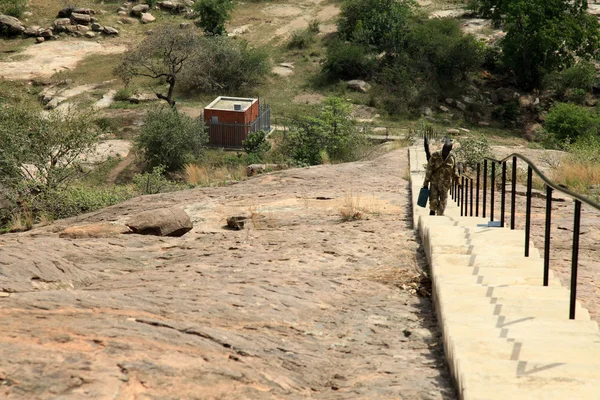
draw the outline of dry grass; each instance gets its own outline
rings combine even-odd
[[[243,180],[246,176],[246,170],[244,166],[220,167],[210,167],[193,164],[185,164],[183,172],[183,177],[186,183],[199,186],[212,186],[224,184],[229,181],[236,181]]]
[[[360,196],[354,197],[351,189],[350,191],[346,192],[344,196],[344,204],[340,207],[339,212],[341,217],[343,221],[350,221],[359,220],[363,218],[363,211],[360,206]]]
[[[361,278],[366,279],[380,283],[397,287],[410,293],[416,295],[423,297],[427,297],[431,296],[431,282],[429,278],[424,272],[414,268],[405,268],[389,266],[381,266],[368,270],[365,274],[356,278]]]
[[[597,198],[599,193],[596,190],[595,194],[592,189],[600,187],[600,164],[596,163],[592,163],[586,164],[570,160],[564,160],[552,173],[552,179],[556,182],[565,186],[572,191],[586,195],[592,194]]]
[[[7,227],[8,232],[23,232],[31,229],[33,225],[33,221],[31,213],[27,211],[24,211],[13,214],[10,222]]]

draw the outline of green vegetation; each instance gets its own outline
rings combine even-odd
[[[202,121],[192,118],[173,109],[165,108],[148,111],[141,133],[137,139],[137,144],[144,153],[144,157],[151,166],[164,166],[168,171],[182,168],[185,163],[193,162],[200,156],[205,147],[208,140]]]
[[[259,159],[263,158],[265,154],[271,150],[271,145],[266,138],[267,133],[263,131],[258,131],[249,133],[247,137],[243,142],[243,146],[244,150],[247,154],[255,154]]]
[[[545,129],[552,135],[550,140],[555,143],[560,144],[568,143],[576,141],[580,136],[597,135],[600,128],[600,116],[596,113],[584,107],[570,103],[556,103],[550,110],[545,123]]]
[[[553,0],[479,0],[474,2],[474,7],[484,15],[493,18],[497,25],[504,24],[507,34],[502,43],[504,64],[516,74],[519,85],[526,90],[539,87],[546,75],[573,65],[577,57],[588,59],[594,57],[600,46],[600,27],[596,17],[587,13],[587,1]]]
[[[0,0],[0,14],[4,14],[18,18],[20,18],[26,9],[27,4],[27,0]]]
[[[231,19],[231,12],[234,7],[234,4],[232,0],[199,0],[194,4],[193,8],[200,17],[198,24],[207,33],[213,35],[221,35],[226,34],[225,27],[226,22]]]

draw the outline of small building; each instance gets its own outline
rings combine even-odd
[[[260,99],[250,98],[244,98],[220,96],[204,108],[203,117],[205,125],[208,129],[210,146],[229,148],[241,148],[245,139],[249,133],[261,130],[268,132],[271,130],[270,121],[270,108],[266,105],[261,104]]]

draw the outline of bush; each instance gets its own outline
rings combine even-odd
[[[317,34],[320,32],[320,23],[318,19],[312,19],[309,23],[307,30],[312,33]]]
[[[362,152],[362,148],[367,145],[366,138],[356,128],[353,121],[350,117],[350,106],[338,98],[327,98],[320,111],[316,116],[300,118],[293,122],[288,133],[285,137],[281,149],[283,154],[288,156],[298,163],[312,165],[320,164],[325,161],[338,162],[355,161]]]
[[[343,79],[370,78],[377,66],[377,61],[375,57],[369,49],[362,45],[334,40],[327,47],[327,53],[326,60],[323,66],[323,71],[331,77],[338,79]]]
[[[520,107],[518,101],[512,101],[499,106],[494,110],[492,114],[493,118],[497,120],[502,121],[505,127],[510,127],[517,119],[519,115],[520,111]]]
[[[288,43],[288,48],[293,49],[304,49],[310,46],[315,40],[315,34],[311,31],[307,29],[303,30],[298,30],[293,32],[290,40]]]
[[[460,146],[454,151],[457,161],[474,170],[477,166],[477,164],[481,163],[485,157],[491,156],[491,150],[486,136],[480,135],[482,136],[462,139],[460,141]]]
[[[249,154],[256,154],[260,158],[271,149],[271,145],[266,138],[267,133],[263,131],[259,131],[255,132],[251,132],[243,142],[244,151]]]
[[[153,168],[151,172],[147,172],[135,175],[132,180],[137,193],[142,195],[155,194],[180,190],[188,188],[189,186],[175,182],[169,179],[164,175],[166,170],[165,166],[160,165]]]
[[[214,35],[222,35],[226,33],[224,25],[231,17],[231,12],[235,6],[231,0],[199,0],[193,5],[193,9],[199,14],[200,18],[198,25],[207,33]]]
[[[4,14],[18,18],[20,18],[26,9],[27,4],[27,0],[0,0],[0,14]]]
[[[144,152],[145,158],[152,167],[163,165],[169,170],[179,169],[186,163],[191,162],[198,158],[204,149],[208,139],[201,120],[194,119],[171,108],[161,108],[148,112],[140,135],[137,140],[137,144]]]
[[[568,142],[574,142],[579,136],[591,134],[597,134],[600,127],[600,119],[597,114],[583,107],[569,103],[556,103],[549,111],[544,127],[559,143]]]
[[[126,88],[121,88],[116,92],[114,96],[114,100],[119,101],[128,101],[131,96],[132,96],[132,92],[130,89]]]
[[[95,187],[87,187],[76,185],[63,189],[51,190],[29,198],[28,203],[35,216],[44,215],[49,216],[55,219],[66,218],[90,212],[122,202],[137,195],[127,186]]]
[[[596,79],[596,71],[593,63],[582,61],[573,66],[565,69],[563,71],[551,74],[547,80],[549,81],[546,86],[550,87],[560,97],[567,97],[567,98],[575,92],[575,99],[582,97],[581,92],[586,93],[591,91]]]
[[[199,90],[205,92],[229,92],[238,91],[243,88],[257,86],[270,71],[269,56],[264,50],[249,46],[247,41],[225,37],[208,37],[202,42],[203,50],[199,52],[196,57],[192,59],[187,68],[182,72],[181,87],[187,90]]]

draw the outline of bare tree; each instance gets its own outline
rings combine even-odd
[[[175,107],[173,96],[178,74],[197,56],[200,51],[202,39],[195,29],[189,27],[183,29],[178,27],[166,26],[155,31],[141,42],[138,46],[127,53],[122,62],[115,71],[127,84],[133,77],[147,77],[155,79],[164,79],[169,86],[167,94],[155,93],[158,98],[167,101],[171,107]]]

